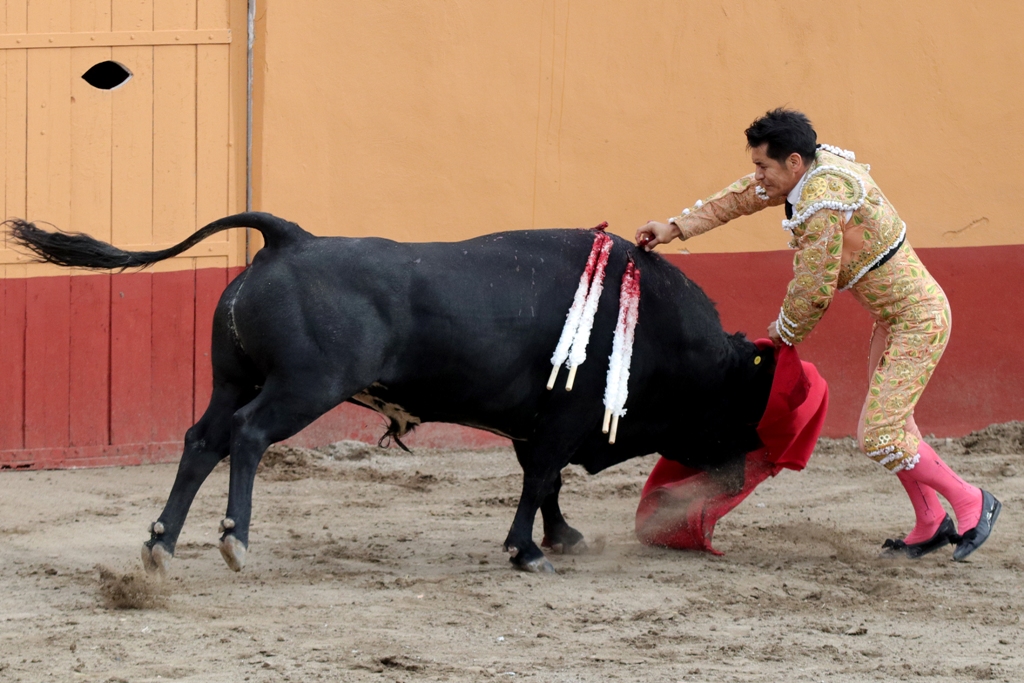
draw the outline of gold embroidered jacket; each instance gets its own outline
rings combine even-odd
[[[824,314],[836,291],[853,288],[862,277],[905,237],[905,225],[869,174],[869,167],[852,160],[852,153],[821,148],[798,185],[799,199],[793,208],[793,217],[781,223],[792,234],[791,247],[797,250],[794,259],[794,276],[789,285],[777,322],[778,331],[784,342],[791,345],[802,341]],[[767,199],[751,174],[671,219],[679,229],[683,240],[706,232],[735,218],[784,203],[784,198]]]

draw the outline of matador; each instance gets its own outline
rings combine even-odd
[[[923,439],[913,417],[915,407],[948,343],[951,325],[950,307],[944,292],[919,259],[906,237],[906,225],[870,175],[870,166],[857,162],[854,153],[817,142],[817,135],[806,115],[796,111],[776,108],[758,119],[745,131],[755,171],[664,223],[651,221],[637,230],[637,242],[651,249],[657,244],[693,238],[736,218],[773,206],[785,205],[786,216],[781,225],[790,233],[794,272],[776,320],[769,325],[769,337],[778,344],[799,345],[821,319],[838,291],[848,290],[874,319],[869,356],[869,386],[859,422],[858,441],[862,452],[898,477],[915,507],[916,527],[903,539],[888,539],[883,545],[883,554],[917,558],[953,543],[955,560],[963,560],[986,541],[1002,507],[993,495],[961,479]],[[957,523],[944,512],[936,492],[950,501]]]

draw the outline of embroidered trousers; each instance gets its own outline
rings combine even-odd
[[[916,465],[921,435],[913,418],[914,408],[940,359],[948,342],[951,325],[950,309],[944,292],[920,261],[908,243],[904,243],[893,257],[880,267],[866,274],[852,289],[854,296],[876,318],[871,341],[869,390],[862,410],[858,435],[861,448],[871,458],[894,473]]]

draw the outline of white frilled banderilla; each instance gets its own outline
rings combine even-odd
[[[578,366],[586,360],[586,349],[603,287],[604,273],[613,242],[603,231],[607,223],[599,226],[585,269],[581,277],[561,335],[551,360],[553,367],[547,385],[548,390],[553,389],[560,365],[564,362],[570,368],[565,390],[571,391]]]
[[[631,260],[624,271],[620,291],[620,297],[618,318],[613,340],[612,353],[610,357],[604,398],[605,412],[602,428],[603,433],[609,433],[609,444],[615,443],[619,418],[625,416],[626,410],[624,406],[628,395],[628,384],[635,331],[638,320],[638,312],[640,293],[640,272]]]
[[[586,360],[586,351],[603,286],[605,270],[613,242],[602,230],[608,224],[602,224],[596,237],[578,286],[557,346],[551,360],[553,367],[546,387],[553,390],[561,364],[565,363],[569,368],[566,390],[571,392],[577,368]],[[609,443],[615,444],[618,420],[626,414],[625,404],[628,394],[628,383],[635,328],[637,323],[640,288],[640,273],[631,259],[623,275],[620,291],[619,313],[614,335],[604,396],[605,414],[602,427],[603,433],[609,433]]]

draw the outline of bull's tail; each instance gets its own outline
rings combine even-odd
[[[16,219],[5,221],[13,242],[33,252],[40,261],[71,267],[125,270],[131,268],[139,268],[178,255],[211,235],[226,229],[242,227],[255,228],[261,232],[267,247],[274,248],[313,237],[298,225],[264,212],[246,212],[219,219],[205,226],[175,246],[159,251],[126,251],[81,233],[48,232],[27,221]]]

